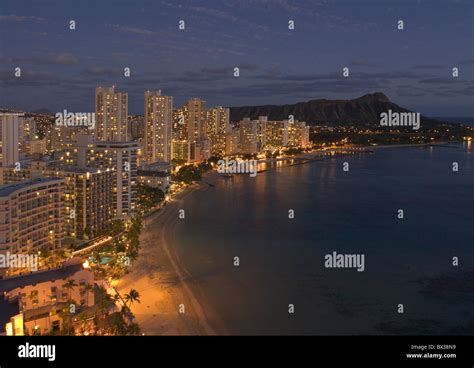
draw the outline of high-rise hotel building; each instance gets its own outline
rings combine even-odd
[[[25,254],[39,251],[45,248],[51,250],[60,248],[62,239],[64,235],[64,180],[57,178],[38,178],[0,187],[0,253],[8,252],[19,254]]]
[[[24,114],[14,113],[0,113],[0,167],[10,167],[15,165],[19,160],[19,137],[20,117]]]
[[[144,155],[145,161],[149,164],[159,161],[167,162],[171,162],[171,143],[173,112],[173,102],[171,96],[162,96],[160,91],[146,91],[144,95],[144,114],[145,124]]]
[[[287,120],[281,121],[265,121],[264,127],[262,128],[263,138],[263,145],[264,149],[277,149],[288,145],[288,126],[289,124]]]
[[[296,120],[292,123],[291,121],[288,125],[288,146],[293,147],[306,147],[310,145],[309,135],[310,131],[308,125],[307,127],[305,122]]]
[[[96,117],[95,134],[96,140],[105,141],[112,141],[116,142],[121,141],[127,141],[128,139],[127,119],[128,115],[128,93],[116,93],[114,85],[111,87],[97,87],[95,95]]]
[[[239,129],[240,131],[240,152],[244,154],[254,154],[260,152],[259,142],[258,137],[259,139],[259,126],[258,121],[254,120],[250,120],[250,118],[244,118],[240,123]]]
[[[198,98],[193,98],[185,102],[183,109],[184,121],[187,133],[187,139],[189,146],[189,153],[188,162],[196,162],[210,158],[210,150],[209,143],[207,139],[207,127],[206,120],[207,116],[206,111],[205,101],[201,100]]]
[[[251,120],[247,118],[242,119],[239,124],[240,130],[240,152],[248,154],[260,152],[262,150],[270,150],[279,149],[285,147],[306,147],[310,145],[309,136],[309,127],[307,127],[305,122],[284,120],[280,121],[269,121],[266,116],[259,116],[257,120]]]
[[[172,131],[171,154],[171,159],[179,161],[187,162],[189,157],[189,149],[187,129],[185,122],[184,113],[184,108],[180,109],[173,110],[172,120]]]
[[[69,165],[78,166],[83,168],[92,167],[113,172],[113,186],[112,190],[113,198],[113,216],[118,218],[132,215],[135,210],[135,202],[137,194],[137,161],[138,143],[134,142],[103,142],[94,140],[92,136],[88,135],[79,135],[76,141],[64,143],[65,152],[61,160]]]
[[[99,235],[102,232],[110,227],[114,214],[114,172],[108,169],[102,170],[97,168],[89,167],[82,168],[73,166],[58,166],[60,167],[42,170],[42,175],[46,177],[54,177],[63,178],[65,182],[65,193],[64,197],[65,211],[65,221],[64,228],[66,236],[74,237],[80,239],[89,239]]]
[[[220,107],[215,107],[207,110],[207,136],[211,143],[211,154],[220,156],[224,156],[226,152],[226,133],[228,133],[230,128],[230,111],[228,108]]]
[[[113,202],[114,213],[115,217],[126,217],[130,216],[134,213],[137,194],[137,158],[138,144],[135,142],[96,142],[93,151],[89,154],[88,166],[96,167],[105,170],[109,169],[115,172],[113,187]]]

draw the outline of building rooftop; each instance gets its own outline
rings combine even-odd
[[[117,148],[124,147],[131,147],[138,146],[138,143],[135,141],[94,141],[93,144],[98,147],[119,147]]]
[[[0,116],[9,116],[13,115],[18,116],[23,116],[24,114],[24,112],[16,111],[14,111],[0,110]]]
[[[162,161],[158,161],[153,163],[147,164],[145,164],[138,168],[138,171],[143,172],[153,173],[154,172],[158,172],[170,174],[172,169],[172,167],[171,163],[166,162]]]
[[[62,279],[66,279],[74,274],[79,271],[83,269],[82,263],[76,263],[78,264],[67,265],[63,265],[62,267],[49,270],[33,272],[26,274],[15,276],[8,277],[0,280],[0,293],[8,292],[16,288],[21,288],[28,285],[35,285],[39,283],[47,282]]]
[[[0,186],[0,197],[5,197],[10,195],[16,191],[26,188],[29,186],[41,184],[45,184],[55,182],[60,182],[64,180],[60,178],[51,178],[47,177],[45,178],[38,178],[22,181],[18,183],[4,185]]]
[[[74,166],[62,165],[57,167],[51,168],[51,170],[56,171],[60,171],[64,172],[82,174],[86,174],[88,173],[93,174],[106,171],[98,168],[92,167],[84,167]]]
[[[34,272],[22,275],[9,277],[0,280],[0,332],[4,332],[6,323],[10,321],[11,318],[19,313],[19,305],[17,301],[11,303],[4,298],[4,294],[14,289],[45,282],[58,280],[59,279],[66,279],[84,268],[78,260],[73,263],[61,266],[63,267],[50,270]],[[46,306],[28,311],[25,315],[25,319],[37,317],[51,308],[51,306]]]

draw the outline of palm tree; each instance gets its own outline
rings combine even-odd
[[[129,303],[129,308],[135,302],[141,303],[140,302],[140,297],[139,292],[132,288],[128,294],[125,294],[125,304]]]
[[[121,300],[119,299],[121,299],[119,294],[117,293],[116,293],[111,297],[111,301],[112,300],[114,304],[119,301]]]
[[[138,335],[140,334],[140,330],[139,325],[135,323],[131,323],[127,328],[126,330],[126,334],[133,335]]]
[[[62,329],[60,333],[62,335],[71,335],[72,320],[72,316],[70,312],[69,306],[66,303],[59,311],[58,309],[58,314],[61,318],[63,324]]]
[[[95,289],[94,288],[92,284],[86,284],[83,289],[86,294],[86,306],[88,306],[89,292],[91,292]]]
[[[70,279],[64,285],[63,283],[63,288],[67,290],[68,292],[68,300],[71,300],[71,295],[72,291],[77,285],[77,284],[74,280]]]

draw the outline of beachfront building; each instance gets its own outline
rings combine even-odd
[[[250,120],[250,118],[244,118],[240,123],[240,153],[245,154],[253,154],[258,153],[260,149],[258,139],[258,121],[254,120]]]
[[[240,144],[240,130],[235,128],[232,126],[230,126],[228,131],[225,136],[225,155],[233,155],[237,153],[238,153]]]
[[[59,166],[60,167],[43,170],[42,175],[46,177],[54,177],[63,178],[65,182],[65,235],[71,237],[79,239],[89,239],[99,235],[110,227],[114,213],[114,197],[113,193],[114,177],[115,173],[111,169],[102,170],[92,167]]]
[[[265,121],[265,124],[262,130],[263,134],[263,143],[264,141],[263,149],[277,149],[288,145],[288,121]]]
[[[135,209],[135,203],[137,192],[137,163],[138,143],[134,142],[115,142],[95,141],[91,135],[78,135],[76,142],[65,142],[65,147],[69,147],[63,153],[61,159],[65,164],[76,166],[83,168],[93,167],[105,171],[109,170],[113,172],[113,186],[112,190],[113,200],[113,204],[112,209],[114,218],[123,218],[132,216]]]
[[[193,98],[185,102],[183,109],[184,123],[187,135],[186,139],[187,139],[189,146],[188,162],[197,162],[208,159],[210,156],[210,146],[208,141],[206,132],[207,128],[206,120],[207,116],[206,111],[205,101],[195,98]]]
[[[247,154],[257,153],[263,150],[277,150],[284,147],[305,147],[309,145],[309,127],[307,127],[305,122],[284,120],[280,121],[269,121],[266,116],[261,116],[256,120],[250,120],[250,118],[245,118],[239,122],[240,130],[240,153]]]
[[[145,123],[144,146],[144,160],[148,163],[153,163],[158,161],[171,162],[171,152],[173,101],[172,96],[162,96],[160,91],[146,91],[144,98],[145,102],[144,111]]]
[[[12,168],[6,168],[0,169],[0,184],[12,184],[31,179],[52,177],[63,178],[65,182],[64,193],[64,231],[66,236],[82,239],[92,238],[109,228],[113,215],[113,194],[114,172],[110,170],[101,170],[97,168],[89,167],[84,168],[73,166],[62,165],[61,161],[51,160],[33,160],[24,164],[22,170],[16,170]]]
[[[51,250],[60,248],[64,233],[64,180],[56,178],[38,178],[17,183],[0,186],[0,253],[10,252],[17,254],[27,254],[45,249]]]
[[[29,273],[24,275],[8,277],[0,280],[0,334],[11,336],[58,334],[62,331],[66,318],[75,325],[80,324],[80,329],[87,330],[88,325],[93,326],[94,309],[95,301],[93,288],[94,284],[94,275],[92,271],[85,267],[82,260],[76,258],[68,261],[60,268]],[[61,313],[65,310],[70,311],[71,301],[74,301],[75,314],[74,319],[70,319],[68,314]],[[66,287],[68,283],[75,286]],[[73,332],[76,326],[72,326]],[[88,315],[87,311],[93,312]],[[85,316],[90,318],[80,318]]]
[[[207,136],[211,143],[211,155],[224,156],[226,152],[226,133],[228,133],[230,128],[230,111],[228,108],[220,107],[221,106],[212,108],[207,111]]]
[[[128,112],[128,93],[116,93],[114,85],[111,87],[97,87],[95,93],[95,111],[96,115],[95,132],[95,138],[100,141],[121,142],[128,140],[127,122]]]
[[[287,145],[291,147],[306,147],[310,145],[309,134],[309,127],[303,122],[297,120],[292,123],[288,123],[288,140]]]
[[[165,162],[153,162],[155,163],[142,165],[137,172],[139,183],[155,188],[159,189],[166,193],[168,192],[171,184],[171,176],[172,168],[171,163]]]
[[[189,158],[189,142],[185,139],[183,140],[173,139],[171,146],[172,152],[172,160],[182,162],[188,162]]]

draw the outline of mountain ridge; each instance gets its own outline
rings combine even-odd
[[[287,120],[289,115],[293,115],[295,120],[305,121],[309,125],[316,125],[322,123],[333,125],[344,125],[348,124],[363,125],[379,125],[380,121],[380,113],[386,112],[390,109],[394,112],[409,112],[411,111],[398,105],[393,102],[382,92],[373,92],[354,99],[344,100],[315,99],[304,102],[299,102],[294,104],[278,105],[267,105],[230,107],[230,111],[231,121],[236,122],[248,116],[252,119],[256,119],[260,116],[267,116],[269,120]],[[421,115],[420,119],[422,123],[435,124],[440,122],[436,120]]]

